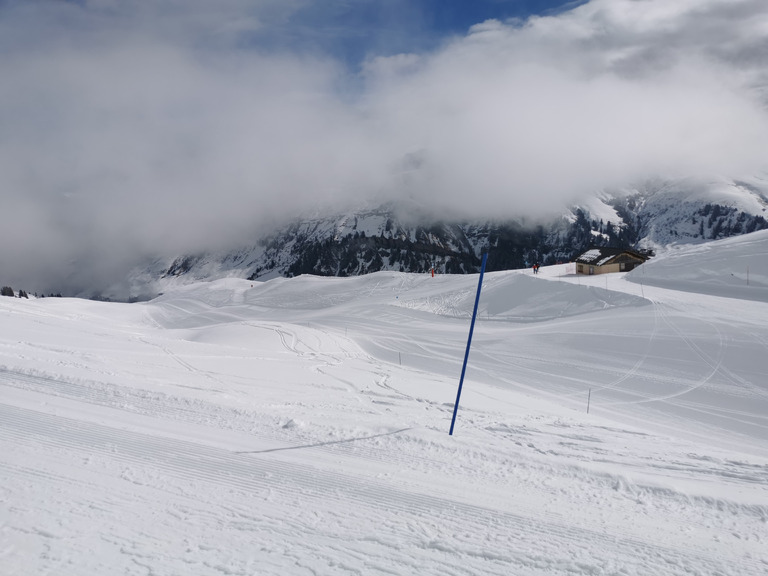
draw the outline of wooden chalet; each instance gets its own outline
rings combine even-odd
[[[597,247],[589,250],[580,255],[575,261],[577,274],[585,274],[589,275],[606,273],[630,271],[647,260],[649,256],[633,250],[602,247]]]

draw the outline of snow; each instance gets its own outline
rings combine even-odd
[[[0,574],[172,574],[221,575],[286,574],[756,575],[768,572],[768,309],[766,260],[768,233],[671,250],[632,272],[588,277],[567,274],[567,265],[486,274],[455,433],[448,435],[478,276],[419,275],[384,272],[356,278],[299,277],[258,283],[232,278],[178,287],[149,303],[125,304],[54,298],[31,300],[0,298]]]
[[[586,260],[592,260],[600,256],[601,252],[599,249],[591,249],[587,251],[581,256]]]
[[[671,287],[679,290],[768,302],[768,230],[762,230],[743,237],[737,237],[696,245],[685,245],[671,246],[658,256],[631,273],[628,278],[636,282]]]
[[[748,215],[765,217],[768,206],[768,187],[764,178],[756,177],[737,179],[722,177],[707,180],[699,178],[687,178],[679,180],[653,180],[616,192],[617,196],[638,194],[634,201],[640,203],[633,210],[638,226],[642,220],[640,245],[659,251],[671,244],[701,243],[718,235],[717,225],[736,226],[738,218]],[[706,215],[708,205],[726,208],[725,213],[717,217]]]
[[[598,222],[602,221],[606,226],[609,222],[615,225],[621,225],[623,221],[611,203],[613,199],[612,195],[605,191],[602,191],[586,197],[580,201],[579,206],[588,213],[588,218]]]

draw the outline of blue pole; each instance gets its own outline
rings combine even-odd
[[[456,399],[452,420],[449,435],[453,434],[454,427],[458,409],[469,354],[471,345],[472,338],[477,312],[478,306],[487,259],[487,253],[484,253],[483,256],[479,280],[470,329],[467,346]]]

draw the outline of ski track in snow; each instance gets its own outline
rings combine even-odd
[[[257,284],[232,279],[185,287],[147,304],[125,305],[51,299],[35,301],[0,299],[0,317],[7,328],[0,337],[0,572],[4,574],[285,574],[756,575],[768,572],[768,371],[763,357],[768,349],[768,304],[631,284],[621,275],[604,278],[566,277],[554,266],[532,278],[525,271],[487,274],[455,436],[447,436],[477,278],[386,273],[347,279],[300,278]]]
[[[418,555],[430,556],[429,573],[464,573],[462,566],[467,558],[477,562],[475,570],[491,574],[503,574],[515,569],[598,572],[607,567],[578,552],[582,541],[587,549],[610,547],[621,561],[625,573],[662,573],[671,565],[683,570],[694,566],[709,573],[728,572],[718,554],[698,549],[694,555],[672,547],[633,538],[594,531],[571,523],[558,523],[544,513],[530,518],[495,508],[480,507],[413,491],[401,491],[366,477],[364,482],[330,470],[321,470],[275,459],[241,458],[231,452],[181,441],[148,436],[11,407],[1,407],[3,441],[29,443],[40,441],[63,456],[88,458],[87,466],[107,466],[123,480],[135,486],[133,506],[159,515],[157,491],[177,497],[190,491],[212,493],[204,502],[224,509],[220,522],[229,524],[227,532],[258,532],[265,527],[279,537],[286,549],[303,544],[306,526],[290,517],[269,518],[269,511],[277,500],[290,506],[293,501],[314,508],[321,515],[332,515],[335,511],[346,510],[345,518],[334,518],[337,523],[363,524],[371,533],[357,535],[358,552],[344,544],[346,535],[323,534],[329,549],[309,545],[314,558],[297,558],[297,563],[313,562],[333,568],[335,563],[346,566],[345,571],[363,570],[380,565],[396,572],[421,569]],[[162,564],[166,558],[137,551],[138,559],[133,558],[129,539],[122,543],[120,552],[140,564]],[[430,537],[421,536],[408,542],[401,532],[403,525],[416,529],[425,519]],[[490,552],[487,539],[493,535],[491,543],[496,550],[512,547],[529,553]],[[64,538],[55,531],[31,527],[51,540]],[[89,508],[111,505],[86,497]],[[249,563],[261,562],[259,552],[246,554]],[[266,501],[267,519],[258,514],[262,499]],[[31,472],[22,467],[11,471],[23,477]],[[35,483],[45,484],[45,479],[33,478]],[[53,477],[54,484],[61,485],[61,478]],[[83,446],[88,446],[87,456],[82,451]],[[109,569],[98,565],[91,569]]]

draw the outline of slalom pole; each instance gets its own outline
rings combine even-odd
[[[469,354],[471,345],[472,338],[477,312],[478,306],[487,259],[487,253],[484,253],[483,256],[476,297],[465,355],[453,414],[449,435],[453,434],[454,427],[458,409]]]

